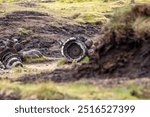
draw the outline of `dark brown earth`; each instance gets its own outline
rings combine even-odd
[[[120,23],[124,23],[125,25],[126,26],[120,29],[113,29],[113,31],[111,27],[105,27],[95,44],[94,50],[95,50],[94,54],[90,57],[90,59],[89,63],[83,63],[85,64],[75,66],[71,69],[58,69],[50,73],[44,73],[36,75],[27,75],[20,78],[19,77],[19,81],[25,82],[41,81],[41,77],[43,78],[42,81],[52,80],[58,82],[74,81],[83,78],[109,79],[113,79],[116,78],[120,79],[118,81],[123,78],[132,79],[139,78],[143,78],[147,77],[150,78],[150,62],[149,64],[150,58],[150,32],[146,31],[142,33],[142,35],[137,32],[129,25],[130,23],[135,21],[137,17],[150,17],[150,5],[148,4],[141,4],[143,5],[138,5],[132,8],[132,10],[120,18]]]
[[[133,79],[139,85],[145,86],[148,90],[150,86],[149,80],[150,76],[150,32],[143,32],[142,35],[137,32],[129,26],[119,30],[114,30],[110,27],[106,27],[101,31],[101,26],[94,26],[89,24],[75,25],[67,25],[67,19],[57,19],[53,16],[48,14],[30,11],[22,11],[20,12],[16,12],[10,13],[5,16],[0,18],[0,38],[3,39],[7,38],[11,39],[16,38],[22,40],[32,40],[26,46],[29,48],[36,48],[41,49],[42,53],[50,57],[54,57],[58,58],[61,57],[59,46],[59,40],[64,40],[73,36],[79,36],[92,39],[95,35],[99,35],[98,36],[93,47],[95,52],[90,56],[90,61],[81,65],[74,65],[73,68],[63,69],[57,69],[51,72],[47,72],[34,75],[25,75],[21,77],[16,80],[12,80],[12,82],[32,83],[36,83],[52,81],[57,82],[65,82],[76,81],[80,79],[84,78],[88,79],[88,82],[94,84],[98,86],[107,87],[115,87],[119,85],[124,85],[125,81]],[[131,11],[121,18],[121,22],[126,23],[131,21],[127,20],[135,21],[136,18],[142,16],[146,17],[150,17],[150,5],[138,5],[131,10]],[[12,91],[0,90],[0,99],[21,99],[20,93]],[[144,97],[149,97],[149,93],[144,93]],[[58,22],[57,25],[51,25],[51,22]]]
[[[59,19],[54,17],[54,16],[44,13],[37,12],[31,11],[18,11],[16,12],[9,13],[4,17],[0,17],[0,39],[4,39],[8,38],[9,39],[13,39],[15,38],[21,41],[24,40],[30,40],[30,44],[29,42],[26,46],[26,48],[36,48],[40,49],[43,54],[48,56],[51,57],[62,57],[60,51],[59,44],[59,40],[61,40],[62,41],[71,37],[79,37],[90,38],[94,36],[96,34],[100,32],[100,26],[94,26],[90,24],[74,25],[68,25],[67,22],[72,20],[68,19]],[[26,3],[19,3],[22,4],[28,4]]]

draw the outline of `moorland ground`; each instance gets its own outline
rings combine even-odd
[[[103,64],[103,74],[99,67],[88,65],[94,60],[88,57],[78,63],[75,62],[67,64],[64,59],[48,61],[42,58],[34,59],[29,59],[25,62],[23,68],[16,68],[9,70],[0,70],[0,99],[150,99],[150,87],[149,64],[141,62],[148,65],[144,69],[145,73],[140,71],[136,74],[137,69],[132,69],[134,64],[130,64],[124,61],[127,60],[136,60],[140,62],[144,60],[135,53],[135,48],[129,53],[118,51],[112,47],[113,43],[108,43],[107,49],[103,52],[101,61],[108,64]],[[58,41],[66,39],[75,36],[80,36],[94,40],[98,40],[103,34],[104,29],[103,27],[108,25],[114,30],[119,30],[116,34],[122,34],[119,28],[124,26],[124,23],[118,19],[123,12],[129,11],[134,4],[130,4],[130,1],[122,0],[111,0],[107,1],[95,0],[33,0],[29,1],[17,0],[0,0],[0,39],[8,38],[11,39],[17,38],[22,40],[27,39],[31,41],[28,45],[32,48],[38,47],[39,48],[46,48],[46,51],[42,50],[43,54],[50,56],[48,57],[62,58]],[[142,18],[140,17],[132,22],[134,27],[139,34],[143,36],[143,28],[146,32],[150,29],[146,25],[150,22],[149,16],[142,15]],[[122,57],[124,62],[113,61],[118,55]],[[149,51],[149,45],[145,45],[141,52]],[[136,4],[147,2],[148,5],[149,0],[137,0]],[[136,55],[136,59],[129,57],[133,54]],[[111,33],[109,29],[107,32],[109,37]],[[111,48],[113,48],[108,54],[106,52]],[[95,63],[102,66],[101,62]],[[118,49],[123,51],[125,47]],[[83,66],[80,70],[77,66]],[[129,75],[120,76],[124,73]],[[96,49],[100,46],[98,42]],[[115,15],[116,19],[111,20]],[[121,35],[117,35],[119,40]],[[118,63],[120,66],[116,70]],[[74,75],[72,75],[72,71],[75,71]],[[97,74],[99,71],[103,75]],[[134,36],[128,35],[129,38]],[[136,67],[140,67],[137,64],[136,62]],[[134,73],[134,76],[129,76]],[[149,62],[149,55],[147,59]],[[125,63],[128,67],[124,66]],[[142,24],[139,26],[139,22]],[[114,70],[118,72],[113,72]]]

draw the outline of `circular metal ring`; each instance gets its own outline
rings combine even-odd
[[[83,44],[85,43],[81,41],[76,39],[77,38],[71,38],[67,40],[63,45],[61,51],[62,55],[69,61],[71,62],[72,61],[78,61],[76,62],[80,61],[86,56],[87,52],[87,48],[85,44]]]
[[[23,67],[22,63],[20,62],[18,58],[14,57],[15,58],[10,58],[6,65],[6,68],[10,69],[14,67],[19,67],[17,66]]]

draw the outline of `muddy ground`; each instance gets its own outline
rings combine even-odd
[[[35,11],[14,11],[16,12],[11,12],[2,17],[0,17],[0,39],[11,39],[9,40],[18,39],[20,42],[24,40],[29,40],[29,42],[25,46],[26,49],[37,49],[41,51],[43,55],[47,56],[48,57],[56,58],[56,62],[58,58],[62,59],[62,55],[60,51],[60,41],[64,41],[70,38],[71,37],[76,37],[90,39],[94,38],[98,35],[99,35],[101,31],[101,26],[99,25],[85,24],[73,24],[69,25],[68,22],[71,22],[72,19],[68,18],[69,19],[63,18],[57,18],[51,14],[43,13]],[[27,7],[36,7],[36,4],[32,3],[20,2],[22,3],[16,3],[17,5]],[[44,63],[48,66],[50,65],[48,64],[53,64],[51,60],[50,62],[44,62],[40,64],[40,66],[44,66],[43,69],[45,69]],[[44,77],[40,80],[41,82],[44,78],[45,79],[43,74],[42,77]],[[34,65],[36,67],[40,67],[35,64]],[[32,65],[27,65],[28,68]],[[2,73],[0,74],[7,73],[2,71]]]
[[[62,56],[60,52],[60,44],[59,40],[64,41],[71,37],[93,38],[96,33],[97,35],[100,31],[101,26],[94,26],[90,24],[76,25],[68,25],[67,23],[69,19],[58,19],[51,15],[44,13],[37,12],[31,11],[18,11],[16,12],[9,13],[4,17],[0,17],[0,38],[3,39],[18,39],[19,41],[26,40],[31,40],[29,41],[31,42],[24,46],[29,49],[33,48],[37,48],[38,49],[45,55],[50,57],[54,57],[58,58]]]
[[[60,67],[57,60],[50,61],[48,62],[24,64],[28,68],[30,72],[25,69],[25,75],[24,73],[20,76],[16,78],[16,74],[15,74],[8,70],[0,72],[0,75],[4,76],[5,80],[14,83],[18,82],[22,84],[31,83],[35,84],[42,83],[47,83],[53,81],[59,83],[65,83],[72,82],[84,79],[87,82],[95,85],[99,87],[110,88],[120,86],[124,86],[129,81],[133,80],[137,84],[148,89],[150,88],[150,32],[145,32],[141,35],[128,25],[124,28],[120,30],[115,30],[110,27],[104,27],[98,24],[97,25],[89,24],[67,24],[73,20],[70,18],[59,18],[52,15],[35,11],[31,11],[17,11],[8,13],[4,16],[0,18],[0,39],[12,39],[16,38],[21,41],[24,40],[30,40],[30,42],[25,45],[27,49],[31,49],[35,48],[40,50],[42,54],[49,57],[58,58],[62,58],[60,50],[60,40],[63,41],[71,37],[80,37],[89,39],[94,40],[94,46],[93,44],[94,53],[91,53],[89,62],[85,63],[69,64],[71,63],[64,63]],[[122,19],[120,18],[122,23],[126,25],[126,22],[134,21],[138,17],[150,17],[150,5],[143,5],[135,7]],[[20,94],[13,91],[2,90],[0,93],[0,99],[21,99]],[[34,8],[38,7],[37,4],[25,2],[15,4],[28,8]],[[149,92],[146,92],[146,94],[149,99]],[[1,80],[3,81],[3,77]]]
[[[150,79],[150,63],[149,65],[150,57],[150,33],[146,31],[141,35],[140,35],[131,27],[129,27],[126,23],[129,17],[131,21],[135,21],[137,17],[150,17],[150,9],[149,4],[145,5],[146,4],[143,5],[138,5],[132,9],[129,13],[125,14],[124,18],[120,21],[126,24],[127,26],[125,28],[117,30],[112,30],[111,28],[107,27],[104,28],[103,31],[97,30],[96,31],[93,27],[89,28],[90,29],[94,31],[90,34],[96,34],[100,31],[101,35],[97,38],[97,42],[95,44],[94,50],[95,50],[94,54],[91,55],[89,63],[85,63],[81,65],[75,65],[73,68],[69,69],[57,69],[51,72],[49,72],[33,75],[26,75],[20,78],[17,80],[25,83],[39,81],[41,82],[41,77],[43,78],[42,81],[53,80],[51,81],[60,82],[75,81],[83,78],[94,79],[112,79],[112,81],[117,78],[118,79],[118,83],[124,81],[124,79],[128,80],[129,79],[146,78]],[[88,35],[87,35],[81,31],[81,35],[82,34],[86,35],[88,38]],[[77,31],[78,35],[80,32]],[[88,32],[88,28],[86,29]],[[114,84],[116,85],[116,81]]]
[[[30,40],[30,42],[25,46],[30,49],[33,48],[37,48],[46,56],[50,57],[61,58],[62,56],[60,52],[59,40],[63,41],[71,37],[82,37],[93,40],[96,38],[96,43],[93,47],[95,51],[90,57],[89,63],[84,63],[81,65],[74,65],[73,68],[65,68],[57,69],[51,72],[44,72],[37,74],[31,75],[33,74],[27,74],[16,79],[11,81],[16,83],[16,81],[24,83],[43,82],[51,81],[60,82],[66,82],[75,81],[84,78],[89,79],[93,79],[94,83],[99,82],[96,80],[100,79],[99,85],[107,86],[107,84],[115,86],[124,80],[140,78],[140,79],[145,78],[150,78],[150,63],[149,65],[150,57],[150,38],[149,33],[145,33],[145,35],[141,38],[136,35],[132,28],[130,28],[123,30],[123,33],[118,31],[117,32],[110,30],[112,29],[107,28],[101,31],[102,25],[85,24],[75,25],[70,25],[66,23],[72,20],[64,18],[58,19],[52,15],[33,11],[19,11],[15,12],[7,13],[6,16],[0,18],[0,39],[12,39],[16,38],[20,40]],[[149,16],[149,7],[144,10],[145,11],[139,10],[143,16]],[[25,5],[25,7],[36,7],[36,5],[19,3],[18,5]]]

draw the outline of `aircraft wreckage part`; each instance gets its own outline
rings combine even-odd
[[[23,67],[23,65],[20,59],[17,54],[14,54],[10,52],[8,53],[6,53],[2,58],[2,62],[5,67],[5,68],[10,69],[14,67],[19,67],[17,66]]]
[[[17,43],[16,44],[15,43],[13,47],[17,52],[20,51],[24,48],[22,44],[18,43]]]
[[[90,49],[92,47],[93,43],[93,41],[92,40],[88,40],[84,42],[86,43],[85,44],[88,49]]]
[[[71,62],[72,61],[80,61],[81,60],[86,56],[87,52],[87,48],[84,42],[81,41],[74,38],[71,38],[67,40],[62,46],[61,52],[64,57],[69,61]]]
[[[9,61],[7,65],[6,64],[6,68],[10,69],[16,67],[23,67],[23,64],[19,61],[15,59],[14,59],[10,61]]]
[[[32,50],[24,51],[19,52],[19,53],[22,59],[23,57],[23,59],[26,58],[38,58],[43,57],[42,53],[40,51],[33,49]]]
[[[1,61],[0,62],[0,70],[3,69],[5,69],[5,67]]]

